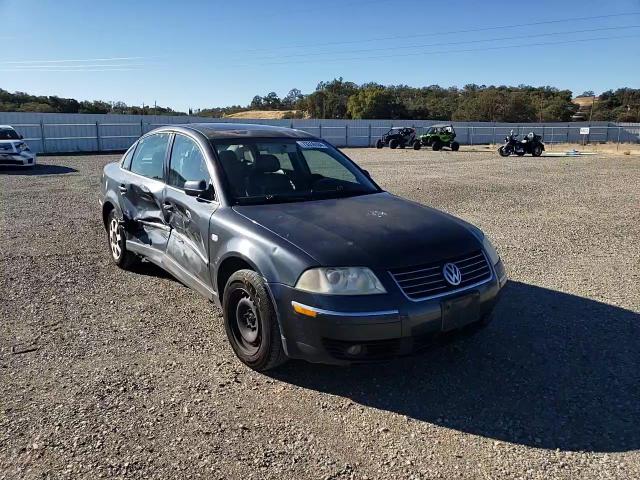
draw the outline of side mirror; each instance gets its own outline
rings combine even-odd
[[[17,135],[19,136],[19,139],[24,139],[24,136],[21,134]]]
[[[185,194],[189,196],[196,197],[201,196],[207,189],[207,183],[204,179],[199,181],[186,181],[183,187]]]
[[[368,170],[362,170],[366,177],[370,179],[371,179],[371,176]]]

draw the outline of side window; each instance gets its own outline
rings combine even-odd
[[[205,180],[209,184],[210,178],[205,159],[198,145],[191,139],[183,135],[176,134],[171,153],[168,184],[172,186],[182,189],[186,181],[196,181]]]
[[[122,160],[121,164],[123,169],[129,170],[131,166],[131,162],[135,151],[136,149],[136,144],[134,144],[125,154]]]
[[[304,157],[311,173],[323,175],[323,177],[351,182],[358,183],[356,176],[335,159],[326,153],[320,150],[304,150]]]
[[[169,138],[169,134],[161,133],[163,134],[154,134],[144,138],[139,141],[132,159],[130,170],[134,173],[150,178],[159,180],[163,180],[163,166]]]

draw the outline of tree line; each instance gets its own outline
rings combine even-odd
[[[287,110],[286,118],[365,119],[421,119],[467,121],[524,122],[566,122],[577,119],[631,122],[640,122],[640,89],[623,88],[603,92],[586,112],[573,102],[573,92],[552,87],[467,85],[462,88],[454,87],[444,88],[437,85],[418,87],[395,85],[387,86],[375,83],[357,84],[339,78],[330,81],[320,82],[314,92],[305,95],[295,87],[281,99],[274,91],[264,96],[256,95],[249,104],[193,110],[187,113],[217,118],[246,110]],[[75,113],[108,113],[174,115],[187,115],[167,107],[129,106],[122,102],[80,101],[52,96],[34,96],[19,92],[11,93],[0,89],[0,111],[17,111]],[[585,92],[582,96],[591,96],[594,92]]]

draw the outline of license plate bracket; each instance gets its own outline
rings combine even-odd
[[[479,292],[473,292],[463,296],[447,300],[441,302],[442,314],[442,331],[448,331],[457,329],[480,320],[480,311]]]

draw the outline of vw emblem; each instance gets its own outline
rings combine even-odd
[[[462,277],[461,273],[459,269],[455,264],[451,263],[446,263],[443,268],[443,275],[445,279],[450,285],[455,286],[459,285],[461,283]]]

